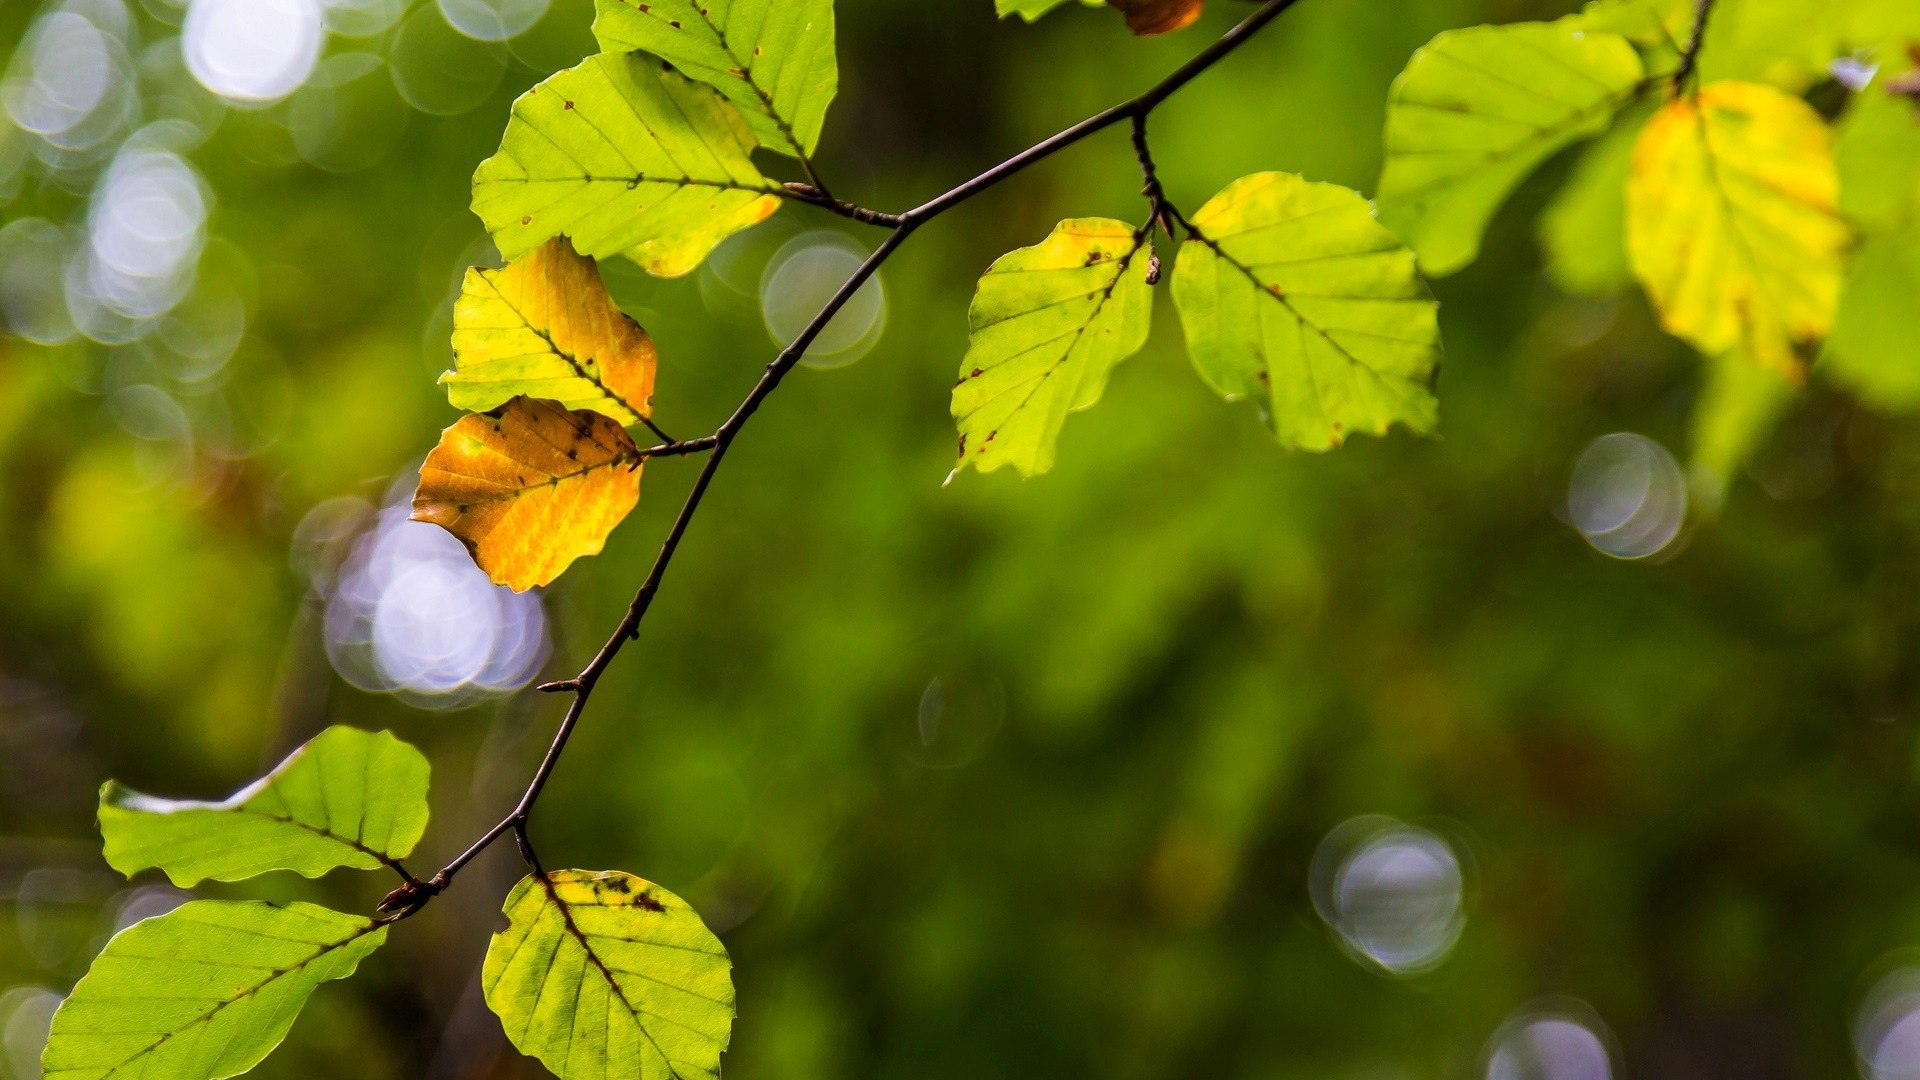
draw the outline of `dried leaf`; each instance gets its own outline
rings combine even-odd
[[[1109,4],[1123,13],[1130,29],[1137,35],[1143,36],[1163,34],[1184,28],[1197,20],[1204,8],[1204,0],[1108,0]]]
[[[556,402],[517,396],[495,412],[468,416],[446,430],[423,465],[412,517],[440,525],[462,541],[494,582],[520,591],[551,583],[578,557],[599,553],[609,532],[638,504],[641,457],[636,445],[617,421],[596,412],[568,410]]]

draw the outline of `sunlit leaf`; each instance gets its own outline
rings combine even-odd
[[[384,942],[387,931],[369,920],[302,903],[281,906],[256,902],[195,901],[116,934],[56,1014],[42,1060],[47,1080],[161,1080],[214,1080],[247,1072],[282,1041],[307,999],[320,984],[352,975],[359,962]]]
[[[1853,96],[1835,134],[1834,153],[1840,184],[1838,206],[1845,219],[1864,231],[1879,232],[1898,230],[1920,218],[1920,104],[1871,88],[1866,92]]]
[[[177,886],[190,887],[204,880],[235,881],[281,869],[317,878],[335,867],[378,869],[408,855],[423,834],[428,820],[429,763],[419,751],[392,735],[338,726],[328,729],[289,756],[267,776],[220,802],[173,801],[149,797],[109,781],[101,791],[99,818],[108,863],[126,875],[160,867]]]
[[[1920,226],[1919,222],[1902,229],[1868,236],[1853,258],[1836,319],[1821,360],[1820,372],[1875,406],[1888,410],[1920,409],[1920,287]]]
[[[440,525],[462,541],[494,582],[521,591],[552,582],[577,558],[599,553],[609,532],[638,504],[641,461],[636,445],[616,420],[592,411],[570,411],[556,402],[518,397],[493,412],[467,416],[444,432],[439,444],[426,458],[413,505],[413,518]]]
[[[1762,365],[1796,379],[1801,371],[1795,348],[1823,336],[1833,323],[1849,233],[1835,211],[1837,181],[1826,125],[1805,102],[1770,87],[1745,83],[1715,83],[1665,106],[1645,127],[1635,150],[1627,191],[1629,255],[1636,275],[1646,287],[1668,329],[1710,356],[1737,349]]]
[[[661,68],[661,63],[638,54],[601,54],[547,79],[516,100],[499,152],[480,164],[473,181],[473,210],[485,223],[503,257],[513,260],[560,234],[569,236],[580,253],[597,259],[623,253],[657,276],[676,276],[692,271],[721,240],[770,216],[779,207],[778,188],[751,164],[752,134],[737,110],[714,91]]]
[[[1547,275],[1563,292],[1580,295],[1605,296],[1618,293],[1633,281],[1626,251],[1624,189],[1638,135],[1652,110],[1634,107],[1624,112],[1614,126],[1583,152],[1566,182],[1539,216],[1537,224]]]
[[[1075,0],[995,0],[996,13],[1003,18],[1013,15],[1018,15],[1030,22],[1035,21],[1051,11]],[[1085,6],[1093,7],[1104,6],[1105,0],[1078,0]]]
[[[815,150],[826,111],[838,88],[833,0],[598,0],[593,31],[608,52],[645,50],[671,63],[683,73],[716,88],[739,107],[763,146],[804,158]]]
[[[1345,188],[1281,173],[1261,173],[1234,182],[1191,218],[1200,235],[1182,246],[1173,288],[1193,360],[1202,377],[1227,400],[1253,399],[1282,444],[1319,451],[1338,445],[1352,432],[1384,433],[1395,421],[1424,434],[1438,425],[1432,383],[1441,355],[1436,303],[1415,269],[1413,254],[1375,220],[1365,199]]]
[[[1125,223],[1106,219],[1076,219],[1061,222],[1043,243],[1002,256],[982,278],[970,311],[971,343],[952,396],[952,411],[959,428],[959,463],[988,473],[1006,463],[1028,476],[1049,471],[1067,414],[1098,402],[1112,368],[1144,346],[1150,327],[1152,301],[1144,236]]]
[[[441,377],[453,406],[470,411],[490,410],[519,395],[558,401],[570,410],[586,409],[607,415],[623,425],[638,424],[650,411],[658,356],[647,333],[614,304],[593,261],[577,254],[565,238],[554,238],[499,270],[469,268],[454,313],[454,369]]]
[[[1708,514],[1718,510],[1735,475],[1763,445],[1796,396],[1796,384],[1779,373],[1760,366],[1733,352],[1708,360],[1706,383],[1694,408],[1691,424],[1690,486],[1695,504]]]
[[[570,870],[522,879],[503,906],[509,925],[492,938],[481,975],[485,996],[513,1044],[565,1080],[696,1080],[719,1077],[720,1059],[729,1042],[735,1002],[727,950],[684,901],[656,885],[627,874]]]
[[[1151,35],[1167,33],[1188,26],[1202,14],[1205,0],[1108,0],[1111,6],[1119,10],[1125,15],[1128,26],[1137,35]]]
[[[1612,34],[1580,31],[1562,23],[1523,23],[1443,32],[1416,53],[1390,89],[1386,128],[1386,156],[1378,194],[1381,220],[1417,251],[1423,270],[1441,275],[1460,269],[1475,259],[1486,223],[1516,185],[1557,150],[1604,130],[1616,110],[1636,93],[1644,73],[1639,56],[1625,38]]]

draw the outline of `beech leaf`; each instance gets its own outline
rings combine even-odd
[[[1636,146],[1626,191],[1629,260],[1669,330],[1711,357],[1737,349],[1755,362],[1796,380],[1802,373],[1796,350],[1822,337],[1833,326],[1850,232],[1836,212],[1837,177],[1826,125],[1808,104],[1769,85],[1720,81],[1668,104],[1649,121]]]
[[[952,396],[952,412],[960,430],[958,464],[987,472],[1009,463],[1027,477],[1050,470],[1067,413],[1090,407],[1100,399],[1112,368],[1144,346],[1150,327],[1152,301],[1144,236],[1125,223],[1108,219],[1077,219],[1061,222],[1043,243],[1002,256],[981,280],[970,310],[971,342]]]
[[[128,877],[147,868],[161,868],[177,886],[190,887],[204,880],[238,881],[276,870],[290,870],[314,879],[337,867],[377,869],[407,856],[423,834],[428,820],[429,763],[418,750],[392,735],[339,726],[329,728],[289,756],[268,775],[221,802],[172,801],[143,795],[109,781],[101,790],[99,814],[107,862]]]
[[[1415,270],[1413,253],[1374,219],[1367,201],[1350,189],[1271,171],[1238,179],[1191,218],[1197,235],[1182,245],[1173,286],[1193,361],[1202,378],[1227,400],[1253,399],[1282,445],[1309,450],[1331,449],[1355,431],[1382,434],[1396,421],[1419,433],[1430,433],[1438,423],[1432,384],[1441,355],[1436,302]]]
[[[1184,28],[1199,18],[1203,11],[1205,0],[1108,0],[1109,4],[1123,13],[1130,29],[1137,35],[1143,36],[1167,33]]]
[[[1603,131],[1617,109],[1634,95],[1644,74],[1640,58],[1626,39],[1614,34],[1578,31],[1565,23],[1523,23],[1443,32],[1416,52],[1389,92],[1384,166],[1378,193],[1381,221],[1409,242],[1427,274],[1451,274],[1476,259],[1486,223],[1519,182],[1560,149]]]
[[[658,886],[628,874],[568,870],[523,878],[504,903],[508,926],[493,936],[482,971],[483,994],[515,1046],[543,1063],[563,1080],[717,1080],[735,1013],[730,961],[723,945],[683,900]]]
[[[838,90],[833,0],[598,0],[593,32],[607,52],[647,51],[671,63],[684,74],[712,86],[740,109],[762,145],[803,159],[815,150],[829,104]]]
[[[724,238],[764,220],[778,209],[780,188],[754,168],[749,156],[755,141],[740,112],[711,89],[662,68],[659,62],[637,54],[600,54],[555,75],[523,94],[514,104],[499,152],[480,164],[473,181],[473,205],[505,259],[516,259],[556,236],[568,235],[580,253],[597,259],[623,253],[657,276],[672,277],[692,271]]]
[[[592,260],[576,254],[566,237],[556,237],[499,270],[469,268],[454,310],[454,369],[441,377],[453,406],[473,412],[495,408],[517,396],[556,400],[570,410],[595,410],[629,427],[650,414],[658,356],[648,334],[613,303]]]
[[[445,431],[437,447],[426,457],[413,506],[413,518],[442,526],[463,542],[493,582],[521,591],[553,582],[576,558],[599,553],[609,533],[638,503],[642,459],[637,447],[617,421],[594,411],[571,411],[554,401],[516,397],[494,412],[467,416]]]
[[[366,919],[299,902],[283,906],[258,902],[196,901],[135,924],[113,937],[57,1012],[41,1059],[46,1080],[217,1080],[249,1071],[282,1041],[311,993],[322,983],[351,976],[361,960],[385,942],[386,928]]]

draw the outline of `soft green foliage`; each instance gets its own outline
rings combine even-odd
[[[1758,451],[1792,403],[1798,387],[1778,372],[1764,368],[1738,353],[1727,353],[1708,361],[1705,381],[1691,418],[1689,478],[1695,504],[1711,515],[1718,512],[1739,469]]]
[[[1871,403],[1886,409],[1909,409],[1920,406],[1920,358],[1915,348],[1920,336],[1920,188],[1920,119],[1913,104],[1873,88],[1853,99],[1838,131],[1834,155],[1840,176],[1839,207],[1844,216],[1867,234],[1854,253],[1820,371]]]
[[[503,256],[512,260],[557,235],[568,235],[579,253],[598,259],[624,253],[655,275],[672,277],[690,272],[725,237],[765,219],[778,208],[777,187],[751,163],[752,135],[737,110],[713,90],[661,69],[659,63],[638,54],[602,54],[547,79],[516,100],[498,153],[481,164],[473,178],[473,210],[485,222]]]
[[[569,870],[524,878],[509,895],[503,908],[510,925],[493,936],[481,975],[486,998],[517,1048],[539,1059],[564,1080],[717,1080],[734,1017],[734,998],[727,950],[682,899],[653,884],[627,874]]]
[[[833,0],[598,0],[593,32],[608,52],[645,50],[671,63],[686,75],[713,86],[739,107],[764,147],[801,157],[811,155],[817,144],[826,111],[838,89]]]
[[[1069,412],[1090,407],[1100,399],[1113,367],[1143,347],[1151,327],[1152,302],[1145,234],[1122,222],[1106,219],[1073,219],[1061,222],[1043,243],[1002,256],[981,279],[969,313],[971,344],[952,395],[952,413],[959,427],[958,462],[988,473],[1007,463],[1028,477],[1051,470],[1061,429]]]
[[[1030,22],[1036,20],[1055,9],[1073,1],[1071,0],[995,0],[996,13],[1003,18],[1013,15],[1018,15]],[[1105,0],[1079,0],[1086,6],[1103,6]]]
[[[1631,284],[1632,276],[1625,245],[1625,184],[1630,169],[1634,145],[1651,109],[1630,109],[1622,113],[1615,125],[1583,152],[1570,176],[1538,218],[1538,233],[1549,277],[1558,288],[1570,293],[1600,296],[1615,294]]]
[[[190,887],[204,880],[235,881],[282,869],[316,878],[339,866],[373,870],[409,854],[428,824],[429,764],[419,751],[386,732],[372,733],[337,725],[308,742],[262,779],[220,802],[169,801],[134,792],[110,781],[102,789],[98,814],[108,863],[126,875],[160,867],[177,886]]]
[[[1390,90],[1386,126],[1386,157],[1378,194],[1381,220],[1408,242],[1429,274],[1451,274],[1477,257],[1484,225],[1513,188],[1551,155],[1570,144],[1604,130],[1616,110],[1635,93],[1644,74],[1640,58],[1624,37],[1578,30],[1568,22],[1485,26],[1443,33],[1416,53]]]
[[[1309,450],[1331,449],[1353,432],[1381,434],[1396,421],[1421,434],[1435,429],[1438,409],[1431,388],[1441,353],[1434,300],[1416,271],[1413,254],[1374,219],[1365,200],[1351,190],[1282,173],[1262,173],[1236,180],[1191,218],[1199,235],[1183,244],[1173,286],[1194,364],[1207,383],[1228,400],[1253,399],[1282,445]]]
[[[216,1080],[249,1071],[283,1039],[309,996],[320,984],[352,975],[359,962],[384,942],[387,930],[369,920],[302,903],[283,906],[254,902],[194,901],[162,916],[142,921],[115,936],[57,1013],[42,1062],[47,1080],[147,1080]]]

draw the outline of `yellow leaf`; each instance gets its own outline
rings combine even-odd
[[[591,411],[570,411],[556,402],[517,396],[494,413],[470,415],[446,430],[423,465],[412,517],[442,526],[462,541],[494,582],[520,591],[551,583],[577,558],[601,552],[606,537],[638,502],[642,458],[635,444],[616,420]]]
[[[1803,371],[1796,347],[1820,339],[1834,323],[1849,232],[1835,210],[1838,185],[1827,127],[1804,101],[1759,83],[1719,82],[1667,105],[1649,122],[1636,147],[1627,186],[1628,251],[1635,274],[1646,287],[1667,328],[1712,357],[1739,348],[1759,364],[1798,380]]]
[[[556,237],[500,270],[469,269],[454,314],[455,369],[441,376],[454,406],[471,412],[492,409],[520,395],[557,401],[569,409],[587,409],[606,415],[626,427],[649,415],[658,356],[646,332],[613,304],[593,260],[578,255],[565,237]]]

